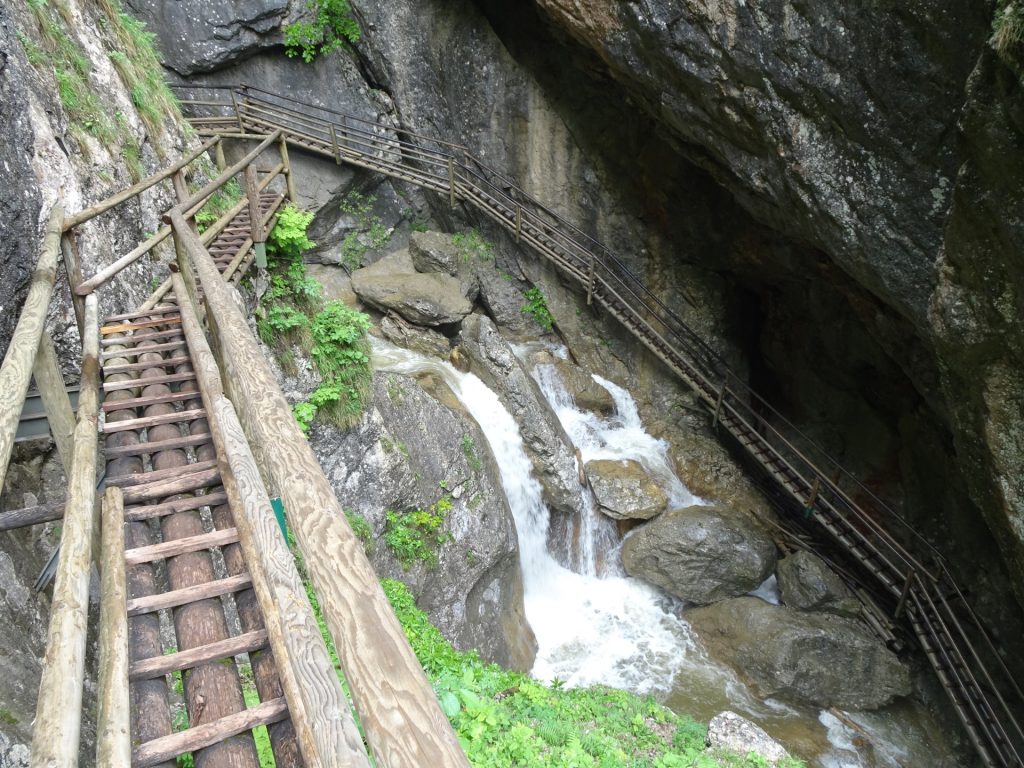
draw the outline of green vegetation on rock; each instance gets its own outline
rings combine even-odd
[[[993,19],[993,32],[991,43],[998,53],[1004,56],[1009,56],[1015,48],[1024,43],[1024,4],[1019,0],[1003,0],[998,6]]]
[[[437,548],[451,537],[442,530],[448,513],[453,507],[451,496],[445,495],[427,509],[401,513],[393,511],[386,512],[384,540],[403,568],[407,569],[417,562],[424,562],[430,569],[438,564]]]
[[[345,236],[341,244],[341,263],[350,272],[362,266],[363,257],[369,250],[379,248],[389,240],[391,234],[380,218],[372,211],[377,198],[372,195],[364,195],[356,191],[350,191],[339,206],[341,211],[354,217],[356,228]]]
[[[481,236],[478,230],[474,229],[469,230],[451,235],[452,244],[456,247],[460,259],[464,262],[475,260],[489,263],[494,261],[494,253],[493,246]]]
[[[195,215],[195,220],[200,233],[203,232],[240,201],[242,197],[242,191],[239,182],[235,179],[231,179],[210,196],[204,205]]]
[[[539,288],[533,287],[524,292],[524,297],[527,303],[520,308],[522,313],[532,317],[545,332],[549,332],[553,329],[554,319],[548,308],[545,297]]]
[[[289,57],[301,56],[307,64],[318,57],[357,42],[361,36],[361,31],[357,22],[352,15],[352,8],[347,0],[306,0],[304,18],[284,27],[284,38],[286,53]]]
[[[306,275],[303,253],[315,245],[305,233],[314,215],[288,205],[281,213],[267,241],[268,265],[270,284],[257,318],[257,331],[262,341],[273,347],[286,371],[294,373],[294,361],[289,347],[296,344],[309,354],[323,380],[305,401],[293,405],[293,412],[301,428],[307,433],[315,417],[320,416],[340,427],[350,427],[359,421],[372,378],[367,338],[370,322],[369,317],[336,301],[322,303],[319,283]]]

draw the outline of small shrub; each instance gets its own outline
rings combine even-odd
[[[476,229],[471,229],[461,233],[456,233],[451,236],[452,243],[456,247],[459,257],[462,261],[467,262],[475,259],[484,262],[493,262],[494,258],[493,246],[483,238]]]
[[[1008,0],[997,9],[993,19],[991,43],[997,52],[1004,56],[1009,56],[1015,48],[1024,43],[1024,4],[1019,0]]]
[[[348,0],[307,0],[304,9],[309,16],[284,27],[285,53],[290,57],[300,56],[307,64],[316,58],[357,42],[361,36],[361,31],[357,22],[352,15],[352,10]]]
[[[345,511],[346,517],[355,536],[362,542],[364,549],[369,556],[375,549],[372,530],[369,524],[365,518],[357,513],[350,511]]]
[[[356,224],[356,229],[346,234],[341,243],[341,263],[350,273],[362,265],[363,258],[368,251],[381,247],[390,239],[391,233],[378,216],[373,213],[373,207],[376,202],[376,197],[371,195],[367,196],[355,191],[350,191],[340,205],[340,209],[354,217]]]
[[[529,289],[524,294],[524,298],[528,301],[521,309],[521,313],[531,316],[545,332],[553,331],[554,319],[547,306],[545,297],[539,288],[534,287]]]
[[[424,562],[430,569],[438,564],[436,548],[449,538],[441,531],[447,513],[453,508],[451,497],[444,496],[426,510],[415,510],[409,513],[387,512],[384,536],[384,540],[405,570],[417,562]]]
[[[474,442],[471,436],[467,434],[462,437],[461,442],[462,450],[471,468],[478,473],[483,470],[483,464],[479,456],[477,455]]]
[[[268,236],[267,244],[268,254],[289,261],[301,259],[302,253],[317,245],[307,237],[307,230],[314,217],[313,213],[302,210],[292,205],[288,205],[281,210],[274,228]],[[241,194],[239,189],[239,200]]]

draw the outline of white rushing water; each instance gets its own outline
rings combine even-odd
[[[614,527],[595,511],[593,500],[581,511],[583,536],[591,543],[580,552],[578,573],[561,566],[548,551],[549,514],[516,423],[496,394],[473,374],[459,372],[449,364],[374,339],[373,367],[412,376],[430,373],[442,378],[481,427],[497,463],[518,534],[526,616],[537,638],[538,652],[532,676],[547,681],[558,679],[570,686],[601,684],[651,695],[705,720],[723,709],[732,709],[756,721],[824,768],[894,768],[923,764],[903,761],[910,752],[927,755],[928,739],[920,727],[902,736],[897,729],[908,722],[880,715],[861,716],[856,733],[829,713],[797,709],[773,700],[758,700],[730,669],[711,661],[679,613],[682,604],[643,582],[623,575],[616,565],[597,575],[597,552],[614,540]],[[600,458],[638,460],[669,496],[671,507],[705,503],[688,491],[672,470],[665,443],[645,433],[630,393],[595,375],[594,379],[611,393],[617,409],[613,417],[603,417],[577,410],[551,365],[538,365],[534,376],[584,462]],[[868,760],[852,747],[855,741],[870,731],[903,744],[899,748],[884,742]],[[754,593],[771,602],[779,602],[773,577]],[[532,345],[515,350],[522,356],[533,350]],[[560,357],[564,350],[551,348]]]

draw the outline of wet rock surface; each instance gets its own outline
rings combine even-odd
[[[411,378],[383,372],[374,376],[372,399],[360,426],[345,433],[325,425],[314,425],[310,442],[343,507],[364,517],[370,527],[369,556],[379,576],[398,578],[409,585],[418,602],[449,640],[461,649],[477,649],[485,659],[520,669],[529,669],[536,648],[523,609],[521,572],[514,523],[503,494],[499,473],[482,434],[470,417],[458,411],[455,397],[446,398],[450,408],[429,395]],[[445,516],[443,531],[452,538],[436,546],[437,565],[417,561],[405,570],[384,539],[387,511],[404,512],[429,508],[445,497],[453,504]],[[475,461],[462,448],[471,444]]]
[[[614,519],[632,519],[647,520],[665,511],[668,496],[657,485],[639,462],[632,460],[594,460],[586,463],[585,468],[601,512]]]
[[[773,765],[791,756],[784,748],[759,726],[731,711],[724,711],[712,718],[708,726],[707,745],[713,748],[720,748],[736,754],[745,755],[752,753],[763,758]]]
[[[579,366],[567,360],[555,360],[553,364],[561,380],[570,394],[574,403],[579,409],[593,412],[603,416],[611,415],[615,409],[614,400],[608,390],[596,382],[590,374]]]
[[[840,577],[825,564],[821,559],[806,551],[800,551],[784,558],[778,562],[776,572],[779,588],[783,602],[790,607],[802,610],[818,610],[842,615],[855,616],[860,613],[860,604]]]
[[[361,300],[378,309],[394,311],[408,321],[420,325],[435,326],[457,323],[472,311],[472,305],[463,294],[459,282],[453,278],[439,274],[405,274],[371,275],[360,269],[352,274],[352,287]]]
[[[414,232],[410,238],[409,249],[412,262],[416,271],[423,273],[440,272],[453,276],[458,273],[460,260],[458,250],[451,240],[451,236],[440,232]]]
[[[807,613],[772,605],[753,597],[740,597],[689,610],[683,613],[711,655],[734,667],[764,696],[820,707],[834,706],[843,709],[874,709],[910,692],[910,676],[906,667],[860,622],[834,615]]]
[[[497,392],[520,427],[525,445],[544,490],[545,501],[555,510],[572,514],[580,509],[582,492],[574,451],[557,418],[550,409],[533,380],[527,373],[489,318],[474,313],[463,322],[460,336],[461,348],[472,362],[472,371]]]
[[[772,573],[776,560],[775,544],[750,516],[721,507],[694,506],[668,511],[631,533],[622,544],[622,560],[627,573],[645,580],[688,602],[706,604],[745,594],[757,588]]]

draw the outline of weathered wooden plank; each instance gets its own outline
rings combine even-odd
[[[120,271],[129,266],[148,253],[165,240],[171,233],[171,229],[163,226],[159,231],[137,246],[131,251],[105,267],[88,279],[75,286],[74,295],[83,296],[93,292],[117,275]]]
[[[152,332],[137,334],[130,336],[107,339],[102,339],[100,343],[103,347],[115,345],[119,345],[127,347],[126,352],[131,351],[132,346],[144,341],[151,341],[157,339],[161,339],[176,338],[182,336],[180,328],[173,328],[165,331]],[[167,282],[168,288],[170,285],[170,281],[168,278]]]
[[[194,436],[190,435],[186,437],[180,437],[163,440],[143,442],[136,445],[121,446],[105,449],[105,454],[108,459],[121,456],[125,456],[151,454],[163,451],[179,449],[203,444],[209,442],[209,436],[202,435]]]
[[[63,465],[66,477],[71,477],[71,466],[73,457],[72,438],[75,426],[75,417],[61,371],[58,364],[55,350],[49,333],[45,331],[41,335],[33,369],[33,373],[44,407],[49,428]]]
[[[197,269],[207,301],[208,318],[213,326],[222,358],[247,437],[258,446],[259,455],[281,493],[300,546],[304,554],[362,724],[378,766],[436,765],[469,766],[457,739],[388,602],[358,540],[353,535],[333,491],[295,420],[243,317],[202,244],[191,235],[179,210],[171,209],[170,218]]]
[[[129,564],[136,564],[153,561],[179,555],[185,553],[233,543],[238,541],[238,534],[235,528],[227,528],[193,536],[185,537],[152,545],[127,550],[124,555],[125,562]]]
[[[101,528],[102,545],[101,604],[99,639],[99,683],[96,761],[98,768],[121,768],[130,764],[131,754],[131,734],[128,674],[129,665],[128,624],[126,612],[127,589],[124,550],[123,498],[120,489],[108,488],[103,496]]]
[[[136,310],[131,312],[112,315],[107,316],[104,320],[104,325],[118,321],[131,320],[141,317],[152,317],[167,314],[177,313],[178,311],[176,304],[170,303],[165,303],[164,305],[142,310]]]
[[[214,462],[197,462],[172,473],[170,469],[159,471],[169,473],[165,476],[148,482],[141,480],[137,483],[121,483],[118,478],[106,481],[111,485],[118,485],[124,488],[126,501],[130,503],[134,503],[193,491],[219,484],[219,470]],[[152,472],[133,477],[145,478],[158,473]]]
[[[171,501],[153,505],[137,506],[126,510],[126,520],[137,522],[175,513],[223,503],[228,499],[223,492],[214,492],[198,496],[189,496]]]
[[[117,350],[101,353],[101,360],[103,360],[120,357],[133,357],[150,352],[160,352],[181,349],[185,347],[185,343],[182,339],[181,341],[162,343],[164,344],[155,344],[148,347],[133,347],[122,350]],[[126,340],[130,342],[131,338]],[[174,311],[178,311],[176,307]]]
[[[205,186],[186,201],[178,204],[177,209],[186,212],[186,218],[193,216],[206,199],[229,180],[242,171],[263,152],[266,148],[279,139],[282,130],[278,129],[262,140],[260,144],[236,163],[223,172],[215,179]]]
[[[179,374],[170,374],[123,381],[105,382],[103,386],[104,391],[108,392],[126,389],[134,389],[140,387],[145,387],[157,384],[165,384],[176,383],[194,380],[194,374],[190,373],[181,373]]]
[[[180,319],[176,316],[172,316],[149,321],[121,323],[111,326],[105,326],[101,328],[101,334],[105,336],[114,333],[126,333],[141,329],[177,324]]]
[[[133,681],[154,678],[179,670],[184,670],[197,665],[256,651],[264,647],[268,643],[267,631],[257,630],[187,650],[149,659],[133,664],[128,671],[128,679]]]
[[[15,438],[19,418],[28,388],[36,355],[44,329],[47,310],[53,289],[60,245],[63,205],[57,202],[51,210],[39,257],[24,304],[0,370],[0,487],[2,489]]]
[[[104,366],[104,371],[105,375],[111,375],[115,373],[119,373],[136,371],[154,367],[152,363],[140,362],[134,363],[124,363],[113,365]],[[188,361],[190,359],[186,356],[179,356],[177,357],[167,358],[161,367],[167,367]]]
[[[137,486],[143,486],[153,483],[162,482],[169,479],[175,479],[181,475],[181,470],[174,468],[154,471],[137,474],[120,475],[112,476],[108,474],[105,484],[125,488]],[[190,464],[186,471],[190,474],[208,471],[217,467],[217,461],[206,461]],[[152,495],[170,495],[169,493]]]
[[[135,768],[147,768],[186,752],[192,752],[220,742],[230,737],[250,730],[260,725],[268,725],[287,717],[288,710],[285,699],[281,698],[261,703],[253,708],[227,716],[211,723],[193,727],[181,732],[140,745],[133,749],[131,765]]]
[[[106,424],[103,428],[103,433],[108,434],[120,431],[145,428],[162,424],[177,423],[182,423],[206,417],[205,409],[197,409],[170,413],[151,417],[141,417],[134,419]],[[181,361],[188,361],[190,358],[182,358]]]
[[[63,220],[62,225],[62,230],[67,231],[137,195],[177,172],[219,143],[220,138],[216,137],[204,143],[198,148],[168,167],[95,205],[88,208]]]
[[[235,576],[216,580],[193,586],[140,598],[129,600],[127,604],[127,616],[133,616],[145,613],[172,608],[238,591],[251,586],[251,579],[248,575],[242,574]]]
[[[60,519],[63,517],[66,504],[65,500],[54,504],[38,505],[0,513],[0,532]]]
[[[110,401],[105,401],[102,407],[103,411],[107,413],[128,410],[132,410],[154,404],[177,402],[189,399],[189,393],[173,392],[165,394],[135,397],[122,400]],[[144,385],[137,384],[141,380],[135,380],[137,386],[149,386],[150,380]]]
[[[98,401],[98,338],[97,303],[94,295],[86,299],[85,334],[83,338],[83,359],[78,408],[78,420],[74,436],[73,472],[68,484],[68,499],[61,540],[61,554],[56,574],[45,656],[39,690],[30,765],[34,768],[77,764],[83,691],[90,569],[92,561],[92,537],[95,519]]]

